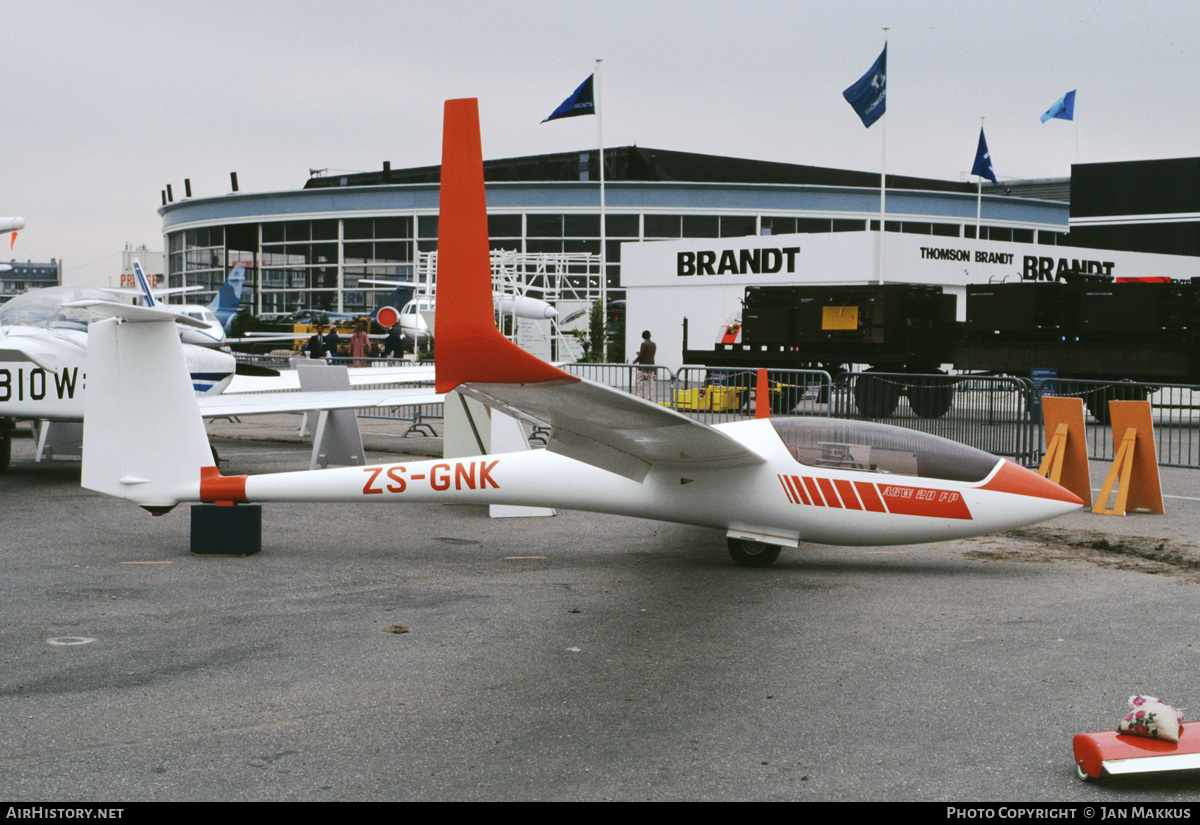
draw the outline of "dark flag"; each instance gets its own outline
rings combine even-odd
[[[843,92],[843,96],[854,109],[864,124],[868,128],[886,112],[886,64],[887,44],[870,70],[854,84]]]
[[[995,184],[997,180],[984,134],[983,128],[981,127],[977,152],[972,171],[972,174],[980,177],[988,179]]]
[[[593,84],[594,75],[590,75],[575,91],[546,118],[542,122],[569,117],[597,114],[594,103]]]

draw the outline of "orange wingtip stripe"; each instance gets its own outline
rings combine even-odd
[[[244,503],[248,500],[245,493],[246,475],[224,477],[216,466],[201,468],[200,499],[203,503],[227,504]]]
[[[1061,486],[1011,461],[1004,460],[996,473],[981,489],[1066,502],[1083,506],[1083,502],[1078,496]]]

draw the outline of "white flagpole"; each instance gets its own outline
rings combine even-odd
[[[976,236],[977,246],[980,239],[981,227],[981,204],[982,176],[977,175],[977,227]],[[983,135],[983,130],[984,116],[981,116],[981,135]]]
[[[602,133],[602,110],[601,106],[600,81],[602,59],[596,59],[596,67],[594,81],[594,102],[597,119],[597,139],[599,150],[600,185],[600,299],[603,319],[607,323],[607,248],[605,202],[605,178],[604,145]],[[607,334],[602,342],[602,360],[607,363]]]
[[[877,246],[877,262],[876,271],[879,284],[884,284],[884,240],[886,229],[886,150],[887,118],[886,111],[883,117],[882,140],[881,175],[880,222],[880,229]],[[882,27],[885,34],[885,49],[886,51],[889,27]],[[886,100],[886,86],[890,70],[890,66],[885,72],[885,102]]]

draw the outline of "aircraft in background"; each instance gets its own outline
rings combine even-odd
[[[361,279],[358,283],[362,286],[391,286],[397,288],[372,315],[373,319],[382,326],[389,329],[399,322],[403,336],[415,341],[431,334],[423,314],[436,311],[436,294],[415,294],[416,283],[373,279]],[[504,292],[493,292],[493,309],[496,314],[534,320],[550,320],[558,317],[558,311],[546,301],[525,295],[516,295]],[[395,301],[401,294],[401,290],[408,290],[410,297],[404,304]]]
[[[197,286],[163,290],[156,290],[151,287],[138,259],[134,258],[133,267],[137,288],[134,292],[146,307],[162,307],[189,317],[198,322],[198,326],[181,326],[181,333],[185,343],[207,346],[219,346],[225,343],[230,325],[237,313],[245,280],[245,267],[243,263],[236,264],[213,300],[207,305],[162,305],[157,299],[163,295],[201,289]]]
[[[89,324],[117,313],[126,318],[166,318],[172,324],[199,330],[201,322],[159,304],[149,308],[118,302],[109,290],[86,287],[55,287],[27,292],[0,306],[0,472],[7,468],[10,460],[12,430],[17,420],[39,421],[39,460],[47,443],[77,443],[83,434],[79,427],[85,420],[85,388],[87,384]],[[214,417],[375,407],[380,408],[440,402],[441,398],[431,390],[422,388],[310,393],[264,392],[269,385],[248,386],[259,391],[224,395],[241,367],[231,355],[213,347],[182,343],[177,326],[171,351],[175,367],[186,365],[186,384],[207,417]],[[136,433],[163,425],[131,417],[122,425]],[[263,368],[249,369],[250,378],[263,378]],[[383,383],[381,375],[374,375],[373,383]],[[155,394],[158,388],[150,385],[146,391]]]
[[[20,217],[0,217],[0,232],[11,232],[10,251],[14,246],[18,230],[25,228],[25,220]],[[0,271],[10,271],[12,266],[5,264],[0,265]]]
[[[158,515],[185,501],[230,504],[278,501],[426,502],[522,505],[586,510],[712,527],[724,531],[735,563],[758,568],[774,561],[782,547],[805,542],[851,545],[902,544],[961,538],[1030,524],[1077,510],[1083,504],[1073,493],[1010,461],[921,432],[858,421],[812,418],[759,419],[711,426],[620,390],[570,375],[515,346],[495,328],[488,261],[488,231],[477,103],[472,99],[446,102],[440,195],[436,381],[438,391],[456,390],[498,410],[552,426],[547,449],[487,456],[224,478],[214,465],[198,407],[179,364],[177,336],[167,319],[118,326],[114,319],[92,324],[90,346],[97,352],[84,445],[82,486],[132,501]],[[158,423],[150,432],[129,432],[123,423],[135,418]]]
[[[235,265],[211,302],[205,306],[185,304],[177,308],[180,313],[204,322],[208,330],[200,334],[210,336],[212,346],[224,344],[230,331],[231,325],[239,310],[245,279],[245,264],[240,262]],[[204,343],[199,340],[193,340],[192,343]]]
[[[64,286],[29,291],[0,306],[0,470],[8,465],[12,425],[17,420],[36,420],[52,422],[82,422],[84,413],[83,392],[86,381],[88,324],[100,317],[91,309],[76,304],[81,301],[110,302],[116,300],[110,291],[97,288]],[[231,355],[206,347],[187,345],[175,356],[187,369],[189,388],[198,393],[220,393],[231,381],[235,372],[235,361]],[[190,318],[179,323],[196,323]]]

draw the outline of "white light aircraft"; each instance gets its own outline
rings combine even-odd
[[[19,217],[0,217],[0,232],[12,232],[12,237],[10,244],[10,250],[15,244],[17,231],[25,227],[25,222],[23,218]],[[0,266],[0,271],[11,271],[11,266],[6,264]]]
[[[548,449],[466,458],[399,462],[371,466],[247,476],[223,477],[213,463],[195,399],[179,366],[177,337],[168,323],[104,321],[91,326],[92,376],[84,445],[83,485],[162,513],[182,502],[236,503],[287,501],[510,504],[595,511],[713,527],[726,533],[735,563],[762,567],[801,541],[845,545],[907,544],[974,536],[1041,521],[1076,510],[1083,503],[1071,493],[1017,464],[934,436],[865,422],[811,418],[753,420],[710,426],[621,391],[574,377],[511,344],[495,327],[488,264],[488,236],[477,103],[472,99],[447,101],[441,182],[436,365],[438,391],[457,390],[499,410],[552,425]],[[152,432],[127,430],[121,424],[136,414],[160,423]]]
[[[436,311],[436,293],[432,295],[417,295],[399,308],[386,304],[376,310],[374,318],[377,323],[389,329],[397,323],[401,325],[402,334],[414,341],[431,334],[422,313]],[[532,320],[550,320],[558,317],[558,311],[548,302],[526,295],[518,295],[502,292],[493,292],[493,309],[496,314]],[[379,280],[360,280],[358,284],[366,286],[390,286],[400,288],[406,287],[415,289],[416,285],[411,283]]]
[[[206,330],[194,330],[195,336],[189,340],[186,328],[184,332],[184,341],[212,346],[220,346],[226,342],[232,323],[238,312],[245,280],[245,263],[239,262],[233,268],[211,302],[206,305],[197,305],[185,304],[178,307],[168,307],[202,322],[206,325]],[[200,341],[200,335],[207,339]]]
[[[201,322],[163,308],[144,308],[116,302],[109,290],[85,287],[54,287],[25,293],[0,306],[0,473],[8,467],[11,455],[11,433],[16,420],[79,424],[85,420],[85,388],[90,368],[88,324],[115,313],[125,317],[151,317],[194,328]],[[380,408],[440,402],[441,397],[430,390],[417,388],[308,393],[251,392],[228,395],[222,393],[231,383],[238,367],[233,356],[214,348],[180,343],[178,326],[170,350],[173,363],[205,417],[233,416],[373,407]],[[131,432],[144,430],[144,425],[157,428],[161,424],[133,417],[121,424]],[[155,395],[159,388],[151,382],[144,390]],[[375,384],[387,380],[375,375]]]
[[[228,329],[237,312],[245,279],[245,264],[239,263],[232,269],[217,295],[208,305],[163,305],[157,301],[158,296],[181,291],[189,291],[200,287],[188,287],[172,290],[156,290],[152,289],[139,261],[135,257],[133,266],[137,287],[136,293],[145,307],[159,307],[185,315],[199,322],[195,326],[181,325],[181,333],[184,343],[213,347],[225,344]]]

